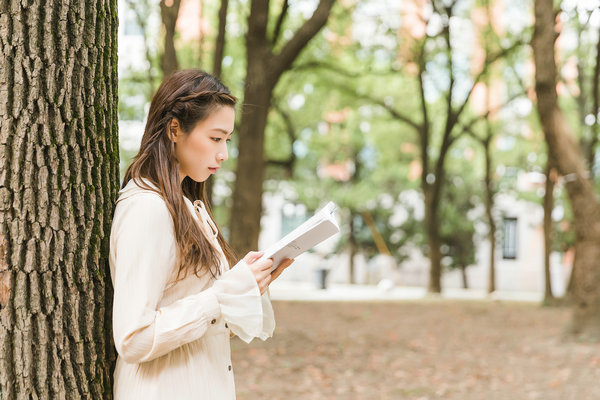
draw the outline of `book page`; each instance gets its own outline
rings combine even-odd
[[[299,226],[276,243],[265,250],[265,253],[261,259],[273,258],[273,269],[275,269],[283,259],[288,258],[292,259],[310,249],[335,234],[339,232],[339,227],[334,217],[334,212],[336,208],[334,203],[330,202],[312,217]]]

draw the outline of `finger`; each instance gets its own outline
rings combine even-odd
[[[273,262],[273,260],[271,259],[265,259],[267,260],[263,260],[257,264],[258,269],[262,271],[268,271],[272,268]]]
[[[264,252],[260,251],[262,252],[250,251],[252,252],[248,252],[244,258],[244,261],[248,264],[252,264],[259,259],[264,255]]]
[[[269,269],[260,271],[255,274],[257,281],[257,282],[261,282],[265,280],[270,274]]]
[[[273,262],[271,259],[266,259],[265,260],[257,261],[254,262],[248,265],[254,271],[267,271],[271,269]]]

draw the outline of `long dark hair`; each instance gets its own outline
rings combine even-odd
[[[235,107],[236,99],[225,85],[213,76],[201,70],[191,69],[174,72],[164,80],[153,97],[139,151],[126,171],[122,187],[132,178],[141,187],[158,192],[162,196],[173,219],[175,237],[177,245],[178,277],[185,277],[188,272],[194,272],[198,277],[207,269],[215,278],[219,272],[220,257],[216,249],[204,234],[185,204],[184,195],[192,201],[199,200],[203,201],[209,214],[212,218],[206,194],[205,182],[196,182],[187,176],[180,185],[179,164],[174,152],[175,146],[169,133],[170,124],[173,119],[177,119],[184,134],[189,134],[198,122],[205,120],[215,108],[223,106]],[[229,263],[234,264],[237,258],[218,227],[217,239]],[[157,187],[158,191],[145,184],[140,178],[147,179]]]

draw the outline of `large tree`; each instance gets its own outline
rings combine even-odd
[[[287,42],[280,43],[283,24],[289,10],[289,0],[283,0],[277,23],[269,36],[268,28],[270,0],[252,0],[248,20],[248,30],[246,38],[246,58],[247,62],[244,95],[244,105],[239,134],[239,149],[231,220],[230,243],[240,255],[257,248],[262,210],[262,197],[265,162],[264,157],[264,141],[267,118],[270,108],[273,91],[282,74],[290,68],[299,54],[326,23],[335,0],[320,0],[312,16],[301,25]]]
[[[108,239],[114,201],[118,191],[119,165],[117,122],[117,1],[48,1],[12,2],[1,0],[0,5],[0,97],[0,241],[0,398],[11,399],[55,398],[59,399],[112,399],[112,367],[115,357],[111,333],[112,288],[108,268]]]
[[[536,69],[535,75],[538,110],[550,154],[560,174],[564,176],[565,186],[572,206],[576,236],[575,247],[574,275],[573,279],[574,289],[573,295],[575,303],[571,329],[572,333],[586,337],[600,338],[600,270],[598,263],[600,256],[600,206],[586,170],[582,152],[564,114],[558,104],[556,91],[557,71],[555,60],[555,41],[557,34],[555,27],[555,13],[552,0],[535,0],[535,31],[532,44]]]

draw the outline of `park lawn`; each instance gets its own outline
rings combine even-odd
[[[436,300],[392,302],[274,302],[277,324],[274,337],[265,342],[256,339],[248,345],[236,338],[231,342],[238,400],[270,399],[275,400],[343,399],[348,400],[421,399],[491,400],[496,399],[538,399],[577,400],[600,399],[600,345],[574,342],[563,338],[563,331],[571,316],[568,308],[543,308],[536,304],[483,301]]]

